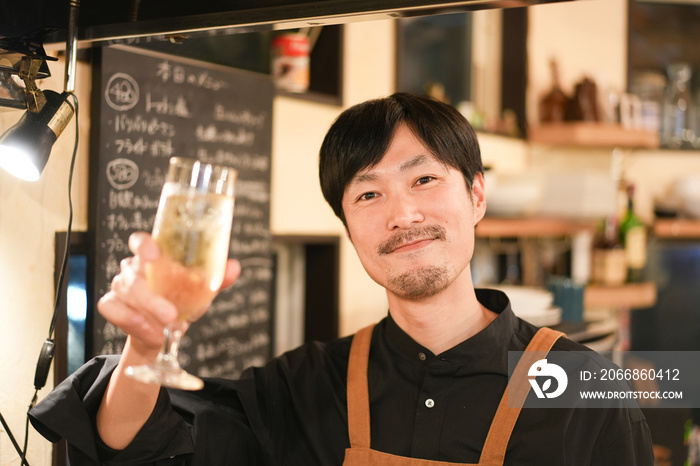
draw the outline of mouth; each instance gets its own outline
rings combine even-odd
[[[395,252],[400,253],[416,251],[430,244],[435,240],[444,240],[446,236],[445,229],[439,225],[434,225],[423,228],[400,232],[396,234],[380,244],[378,248],[379,255],[387,255]]]
[[[419,249],[433,241],[436,238],[425,238],[423,239],[418,239],[401,244],[397,246],[392,250],[388,253],[400,252],[398,253],[405,252],[410,252]]]

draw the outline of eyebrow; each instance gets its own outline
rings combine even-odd
[[[404,172],[410,169],[423,164],[429,160],[429,156],[422,154],[402,163],[399,167],[399,171]]]
[[[420,154],[400,164],[398,168],[399,172],[405,172],[415,167],[423,164],[430,160],[430,157],[424,154]],[[366,173],[362,173],[355,176],[350,182],[348,186],[364,182],[373,181],[377,180],[379,176],[375,173],[370,172]]]

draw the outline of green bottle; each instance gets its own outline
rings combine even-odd
[[[639,282],[642,280],[643,270],[646,264],[647,258],[647,232],[646,225],[639,219],[634,210],[634,185],[630,184],[627,187],[627,195],[628,199],[626,212],[620,223],[619,228],[620,241],[624,248],[627,267],[627,280],[630,282]]]

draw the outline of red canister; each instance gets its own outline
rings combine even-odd
[[[286,33],[278,36],[273,39],[272,46],[272,72],[277,88],[283,90],[291,92],[306,92],[309,85],[309,60],[310,46],[308,36],[298,33]]]

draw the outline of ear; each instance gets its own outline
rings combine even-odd
[[[486,210],[485,181],[482,173],[477,173],[473,179],[471,192],[473,207],[474,223],[475,225],[484,217]]]

